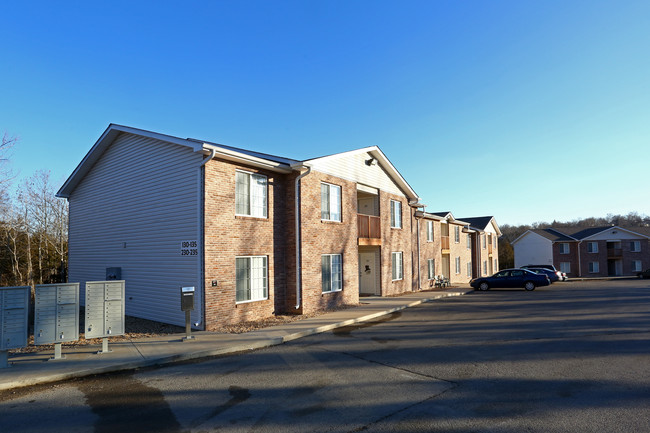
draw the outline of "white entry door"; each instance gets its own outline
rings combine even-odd
[[[359,252],[359,286],[360,294],[373,295],[379,295],[378,272],[378,264],[376,258],[377,255],[373,252]]]

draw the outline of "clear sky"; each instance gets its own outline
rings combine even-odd
[[[21,138],[12,155],[12,166],[20,178],[48,168],[56,182],[65,180],[110,122],[182,137],[191,137],[302,160],[377,144],[428,206],[427,211],[451,211],[457,217],[494,215],[500,224],[518,224],[635,212],[650,214],[650,1],[487,1],[314,1],[236,1],[55,1],[3,2],[0,6],[0,131]]]

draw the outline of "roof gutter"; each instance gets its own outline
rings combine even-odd
[[[306,171],[301,173],[295,180],[295,234],[296,266],[296,302],[295,309],[300,309],[302,301],[301,296],[301,240],[300,221],[301,217],[300,212],[300,180],[311,172],[311,166],[301,164],[291,168],[299,169],[306,168]]]

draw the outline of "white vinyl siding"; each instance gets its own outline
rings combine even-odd
[[[268,298],[267,256],[249,256],[247,257],[236,257],[236,303],[264,300]]]
[[[403,280],[403,261],[402,252],[391,252],[392,264],[392,280]]]
[[[429,280],[431,280],[435,278],[435,260],[433,259],[428,259],[427,264],[427,275]]]
[[[241,171],[236,171],[236,186],[235,190],[236,200],[236,215],[257,217],[262,218],[267,218],[267,176]]]
[[[559,246],[559,253],[562,254],[569,254],[570,252],[570,244],[568,243],[560,243]]]
[[[433,228],[433,222],[431,221],[427,221],[426,224],[427,242],[433,242],[434,237]]]
[[[179,286],[195,286],[196,309],[192,312],[192,322],[203,322],[201,316],[203,298],[199,255],[180,256],[181,242],[196,241],[201,252],[199,200],[201,155],[186,147],[122,132],[108,148],[70,195],[69,246],[69,282],[80,282],[80,303],[85,303],[85,281],[105,281],[107,267],[121,267],[121,278],[126,281],[125,314],[132,316],[184,326],[184,315],[179,306]]]
[[[598,243],[596,242],[588,242],[587,245],[587,252],[590,253],[598,253]]]
[[[339,186],[325,183],[321,183],[321,219],[331,221],[341,221],[341,187]]]
[[[560,265],[560,271],[567,274],[571,273],[571,263],[569,262],[561,262]]]
[[[588,266],[589,270],[589,273],[599,273],[599,263],[597,262],[589,262]]]
[[[390,200],[391,214],[391,218],[390,222],[391,224],[391,228],[401,228],[402,226],[401,202],[393,200]]]
[[[328,254],[321,256],[322,289],[322,293],[340,291],[342,290],[342,254]]]
[[[640,252],[641,250],[641,245],[640,241],[631,241],[630,244],[630,248],[631,252]]]

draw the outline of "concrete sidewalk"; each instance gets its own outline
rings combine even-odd
[[[358,307],[323,314],[319,316],[240,334],[230,334],[206,332],[193,332],[194,340],[183,341],[184,334],[178,334],[118,342],[109,342],[110,353],[97,354],[102,346],[63,346],[62,352],[65,359],[49,361],[54,354],[54,350],[32,353],[17,353],[9,356],[11,366],[0,370],[0,390],[5,390],[87,376],[95,374],[128,370],[143,367],[167,364],[219,355],[232,354],[276,345],[307,336],[369,320],[427,302],[448,297],[463,295],[474,290],[467,287],[461,287],[442,291],[410,293],[400,297],[362,297]]]

